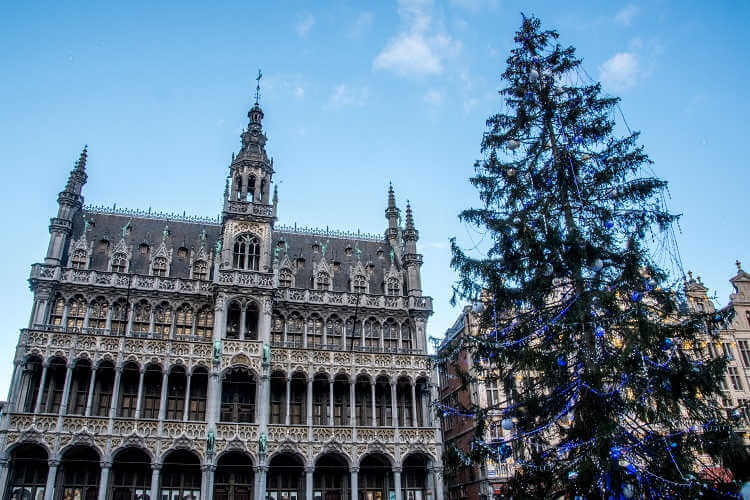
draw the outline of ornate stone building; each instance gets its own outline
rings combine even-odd
[[[428,404],[436,395],[426,348],[426,326],[433,300],[422,293],[417,232],[409,204],[403,228],[391,187],[385,212],[387,227],[383,236],[277,226],[278,195],[271,187],[274,167],[266,153],[261,108],[255,100],[239,153],[232,159],[220,218],[195,218],[83,205],[87,152],[85,148],[58,199],[59,210],[49,226],[50,240],[44,263],[33,264],[29,281],[34,299],[28,328],[21,329],[9,396],[0,426],[0,480],[5,498],[44,500],[226,499],[417,500],[442,498],[441,433]]]

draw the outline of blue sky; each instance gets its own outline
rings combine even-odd
[[[540,16],[545,26],[559,29],[562,43],[576,46],[588,73],[621,99],[629,126],[639,130],[657,174],[670,182],[671,208],[683,214],[678,239],[685,268],[695,270],[723,304],[728,298],[735,259],[750,259],[745,217],[747,189],[746,118],[750,111],[745,91],[749,75],[744,35],[750,8],[743,2],[537,2],[533,4],[497,0],[405,0],[398,2],[243,2],[208,8],[205,3],[120,4],[4,2],[0,7],[0,147],[5,188],[0,203],[4,242],[0,247],[3,335],[0,339],[0,393],[5,396],[19,327],[27,325],[32,299],[26,283],[30,264],[42,260],[47,247],[49,218],[56,213],[56,198],[84,143],[90,145],[86,202],[205,215],[218,214],[230,154],[238,149],[259,66],[263,70],[262,95],[269,154],[274,157],[280,196],[279,222],[373,232],[383,232],[387,184],[392,181],[401,207],[410,198],[424,255],[423,287],[436,301],[428,333],[440,337],[459,311],[448,304],[453,277],[447,240],[454,235],[471,248],[482,236],[457,222],[456,213],[479,200],[468,182],[487,116],[499,109],[499,79],[522,11]]]

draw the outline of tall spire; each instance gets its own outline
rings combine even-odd
[[[87,159],[87,145],[85,145],[73,169],[70,174],[64,191],[70,193],[77,195],[81,195],[81,190],[87,179],[87,175],[85,170]]]
[[[415,231],[414,221],[413,216],[412,210],[410,204],[410,203],[407,199],[406,212],[406,230],[408,231],[410,230]]]

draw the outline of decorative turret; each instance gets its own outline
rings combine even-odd
[[[406,214],[406,224],[403,233],[404,245],[403,266],[407,273],[407,287],[409,295],[421,296],[422,291],[421,286],[421,274],[420,270],[422,263],[422,255],[417,252],[416,242],[419,238],[418,232],[415,227],[411,207],[407,199]]]
[[[278,186],[274,184],[274,192],[272,202],[273,210],[272,214],[274,218],[274,220],[277,216],[278,198]]]
[[[82,189],[88,178],[85,170],[87,159],[87,146],[84,146],[79,158],[70,174],[64,190],[58,194],[58,215],[51,219],[49,228],[50,238],[47,254],[45,258],[45,263],[51,265],[60,265],[67,238],[71,233],[73,217],[83,205]]]
[[[385,216],[388,221],[388,228],[386,231],[386,239],[390,241],[397,241],[399,238],[399,222],[400,212],[396,205],[395,195],[392,184],[389,183],[387,207],[385,211]]]

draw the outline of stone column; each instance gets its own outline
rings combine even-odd
[[[258,487],[256,495],[256,500],[266,500],[266,488],[267,474],[268,468],[265,464],[257,467],[258,481]]]
[[[418,426],[416,410],[416,405],[415,388],[416,382],[411,381],[413,382],[410,384],[411,392],[412,417],[411,427],[416,427]]]
[[[97,373],[96,367],[92,365],[92,371],[90,379],[87,397],[85,412],[85,416],[88,417],[91,415],[91,411],[93,403],[94,391],[96,380],[96,371]]]
[[[435,467],[433,470],[433,478],[435,494],[435,500],[443,500],[443,469],[439,467]]]
[[[322,335],[322,340],[323,345],[326,350],[328,345],[327,332],[327,326],[328,322],[327,319],[323,319],[322,328],[323,328]]]
[[[8,393],[8,407],[7,414],[14,413],[19,405],[19,399],[22,393],[20,380],[21,381],[24,369],[23,366],[24,364],[22,360],[16,359],[14,362],[14,368]],[[0,488],[3,486],[0,483]],[[0,491],[4,491],[2,488]]]
[[[371,379],[371,401],[372,421],[372,425],[373,427],[377,427],[376,411],[375,398],[376,393],[375,388],[375,383],[374,379]]]
[[[309,465],[305,467],[306,486],[305,487],[305,496],[306,500],[313,500],[313,479],[314,467]]]
[[[192,375],[188,372],[186,372],[187,383],[186,386],[185,402],[184,409],[183,421],[187,422],[189,419],[189,411],[190,399],[191,383]]]
[[[98,490],[98,500],[106,500],[107,496],[108,486],[109,480],[108,480],[110,471],[112,464],[110,461],[101,461],[100,478]]]
[[[60,325],[62,329],[66,329],[67,327],[67,320],[69,312],[69,301],[66,300],[65,303],[63,310],[63,314],[61,320],[61,325]]]
[[[203,492],[202,500],[210,500],[213,496],[213,485],[214,473],[216,466],[212,464],[206,464],[201,467],[202,471],[201,491]]]
[[[287,426],[290,425],[290,414],[289,416],[290,408],[290,391],[291,375],[287,374],[286,386],[285,415],[285,423]]]
[[[392,420],[394,428],[398,429],[399,423],[398,425],[397,390],[397,386],[395,382],[391,381],[390,385],[391,393],[391,398]]]
[[[239,339],[244,341],[246,333],[246,313],[247,303],[241,305],[240,312],[241,316],[240,317],[240,324]]]
[[[90,303],[87,303],[86,306],[84,313],[84,318],[82,328],[84,332],[88,327],[90,318],[91,305]]]
[[[59,460],[55,459],[50,459],[48,462],[49,466],[47,479],[46,483],[44,496],[44,500],[53,500],[55,491],[55,485]]]
[[[351,480],[350,482],[351,486],[351,500],[358,500],[358,477],[359,467],[351,467]]]
[[[159,487],[160,471],[163,465],[159,463],[155,463],[151,465],[152,469],[151,488],[151,499],[159,499]]]
[[[161,423],[165,420],[167,403],[168,376],[168,369],[165,369],[164,373],[163,373],[161,390],[159,411],[158,418]],[[155,496],[151,498],[156,498]]]
[[[356,419],[356,407],[355,396],[356,398],[355,389],[355,379],[350,380],[349,403],[350,409],[350,425],[355,428],[357,424]]]
[[[313,390],[313,379],[312,375],[308,375],[307,383],[306,402],[306,422],[308,427],[311,427],[313,422],[312,417],[312,412]]]
[[[136,419],[140,418],[141,408],[142,410],[143,387],[145,372],[145,367],[141,367],[139,371],[139,383],[138,387],[136,407],[135,414]]]
[[[72,379],[73,365],[73,361],[68,361],[67,366],[62,398],[59,410],[59,415],[61,416],[67,414],[67,409],[68,405],[71,386]]]
[[[151,338],[155,328],[154,329],[155,321],[155,306],[152,305],[150,309],[149,322],[149,326],[148,337]]]
[[[127,326],[125,334],[127,336],[132,336],[132,332],[135,303],[130,303],[130,304],[126,304],[128,305]]]
[[[108,302],[107,305],[107,313],[105,323],[105,330],[106,334],[110,334],[111,332],[111,328],[112,314],[113,304]]]
[[[212,360],[208,381],[207,402],[206,416],[207,424],[207,429],[212,429],[219,416],[220,405],[218,404],[220,397],[220,390],[219,369],[222,361],[216,362]],[[222,339],[225,338],[226,320],[225,316],[226,312],[226,297],[224,293],[219,293],[214,304],[214,319],[213,338],[214,346],[221,345]]]
[[[334,425],[334,379],[332,375],[329,379],[329,425],[332,426]]]
[[[307,348],[308,346],[308,319],[310,318],[303,318],[303,348]]]
[[[111,419],[115,418],[118,405],[119,394],[121,378],[122,370],[122,364],[118,363],[115,370],[115,376],[113,386],[113,390],[112,399],[110,407],[109,418]]]
[[[48,363],[46,359],[42,363],[43,366],[37,397],[34,408],[34,413],[39,414],[41,409],[42,397],[44,390],[44,386],[45,386],[48,367]]]
[[[5,457],[0,459],[0,491],[4,492],[7,490],[8,472],[8,464],[9,460]]]
[[[402,500],[402,496],[401,473],[401,467],[393,467],[392,471],[393,471],[394,482],[395,490],[395,500]]]

